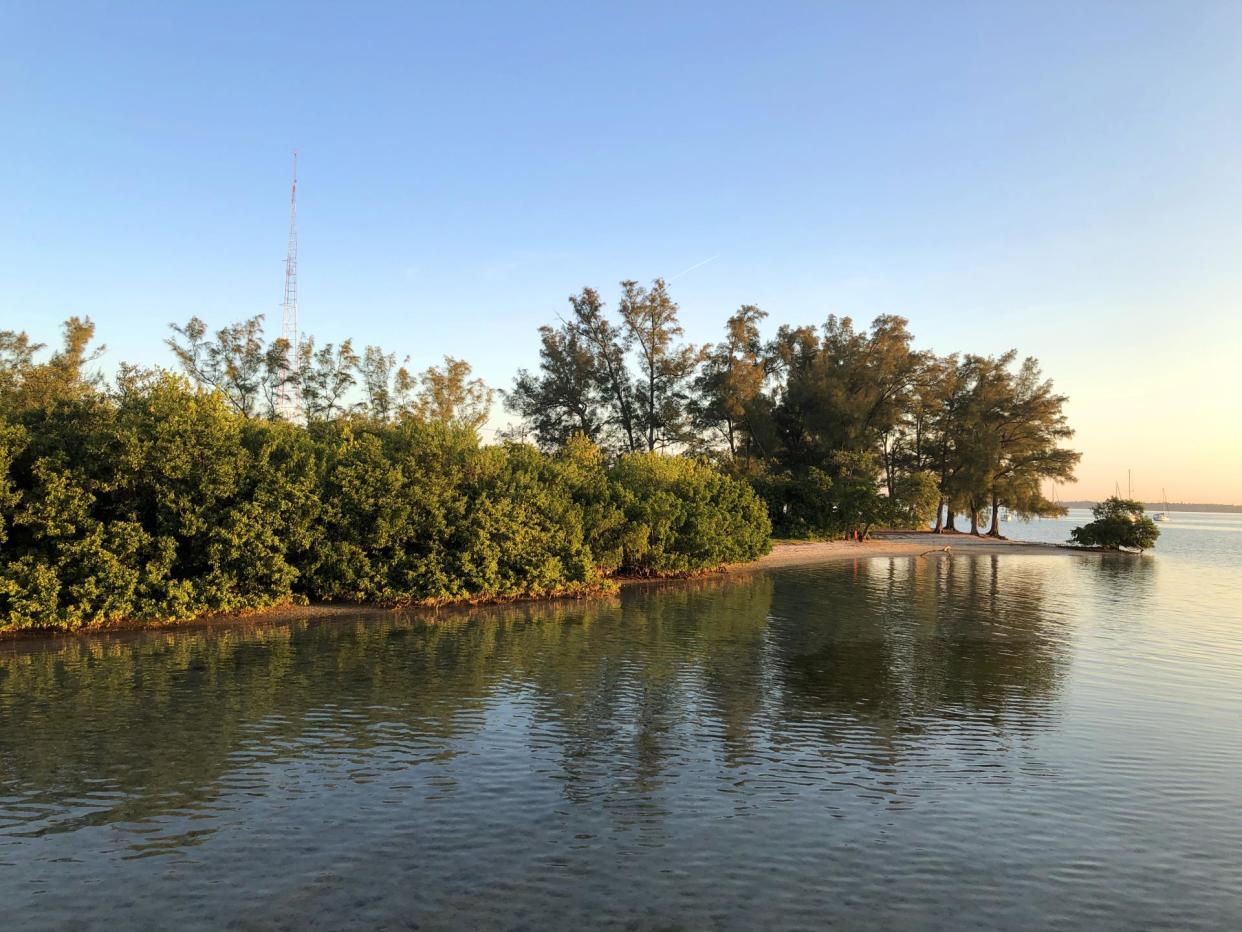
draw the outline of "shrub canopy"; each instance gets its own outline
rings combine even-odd
[[[762,506],[747,484],[694,460],[656,454],[624,458],[610,466],[593,443],[577,437],[555,454],[517,443],[484,447],[466,426],[407,418],[392,424],[356,416],[304,426],[243,417],[221,392],[196,389],[177,376],[159,373],[123,381],[116,393],[84,392],[0,414],[0,628],[77,628],[130,620],[180,620],[208,613],[253,610],[298,599],[424,604],[578,593],[603,587],[617,571],[649,575],[694,573],[764,553],[770,528]]]
[[[1146,516],[1143,503],[1114,496],[1094,506],[1092,512],[1095,520],[1071,531],[1071,542],[1088,547],[1096,547],[1109,550],[1130,549],[1141,551],[1153,548],[1161,532],[1153,520]]]

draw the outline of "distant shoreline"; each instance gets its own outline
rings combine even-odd
[[[1169,512],[1198,513],[1242,514],[1242,505],[1210,504],[1171,502],[1166,505]],[[1066,508],[1093,508],[1098,502],[1093,501],[1081,500],[1079,501],[1064,501],[1057,503]],[[1166,506],[1163,502],[1143,503],[1146,509],[1152,511],[1164,511]]]

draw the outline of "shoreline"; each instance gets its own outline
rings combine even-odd
[[[961,555],[1068,555],[1101,551],[1065,545],[972,536],[962,532],[936,534],[929,531],[878,531],[869,541],[774,541],[771,552],[752,562],[727,565],[693,576],[653,577],[613,577],[618,590],[635,586],[677,583],[766,569],[888,557],[939,558]],[[0,631],[0,645],[23,641],[58,640],[96,634],[170,630],[209,626],[326,619],[364,615],[386,616],[405,611],[467,611],[488,606],[587,600],[615,594],[606,591],[576,595],[572,594],[458,602],[440,606],[404,605],[390,607],[361,603],[315,603],[278,605],[255,611],[206,615],[183,621],[158,622],[135,621],[72,629],[25,629]]]
[[[826,541],[783,541],[775,543],[771,552],[753,563],[738,565],[750,568],[793,566],[860,558],[906,556],[944,557],[958,555],[982,555],[999,554],[1022,555],[1062,555],[1097,551],[1060,544],[1011,540],[1004,538],[977,537],[961,532],[937,534],[929,531],[879,531],[869,541],[855,542],[846,540]]]

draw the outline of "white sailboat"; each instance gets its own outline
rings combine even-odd
[[[1163,510],[1157,512],[1152,516],[1154,521],[1161,522],[1165,522],[1171,520],[1171,515],[1167,498],[1167,492],[1162,487],[1163,505]]]

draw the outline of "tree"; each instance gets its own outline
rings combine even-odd
[[[361,378],[364,398],[359,407],[370,418],[379,422],[388,422],[400,414],[408,406],[409,398],[414,386],[414,380],[404,365],[398,365],[396,354],[386,353],[378,346],[366,346],[361,358],[355,365]]]
[[[1017,354],[936,356],[916,349],[905,318],[882,314],[861,330],[850,319],[829,316],[822,326],[782,326],[768,345],[760,342],[759,325],[767,314],[753,305],[744,305],[728,319],[724,341],[699,349],[683,342],[676,306],[660,279],[646,289],[632,280],[623,282],[619,324],[609,319],[597,292],[588,288],[570,299],[575,313],[559,329],[542,328],[539,373],[521,372],[507,401],[542,446],[555,448],[576,432],[595,439],[611,453],[672,449],[725,456],[736,473],[748,476],[767,502],[774,523],[790,532],[833,533],[879,521],[866,518],[884,512],[887,520],[916,526],[934,517],[935,531],[954,530],[954,515],[965,511],[977,536],[984,511],[992,512],[991,534],[999,536],[1001,506],[1021,515],[1051,515],[1060,511],[1039,492],[1045,480],[1071,481],[1080,455],[1063,444],[1073,435],[1063,411],[1066,399],[1042,376],[1034,358],[1017,365]],[[928,502],[933,481],[937,501]]]
[[[45,344],[31,342],[28,335],[24,332],[5,330],[0,332],[0,398],[8,399],[14,395],[34,365],[35,354],[45,348]]]
[[[927,393],[920,393],[928,404],[927,419],[929,457],[937,478],[939,494],[933,532],[954,531],[956,493],[960,485],[958,473],[962,465],[963,426],[969,395],[969,368],[955,354],[936,360],[933,369],[925,370],[930,377]]]
[[[289,345],[282,337],[265,345],[263,330],[263,314],[218,329],[213,340],[208,338],[206,323],[194,316],[184,326],[169,324],[176,336],[165,340],[184,371],[196,384],[219,390],[234,410],[248,418],[265,412],[270,418],[276,416],[277,399],[281,389],[296,376],[287,366]]]
[[[771,413],[774,463],[796,483],[812,469],[823,470],[833,482],[834,494],[845,506],[833,521],[840,532],[876,523],[882,501],[878,489],[887,464],[881,457],[885,441],[901,424],[917,375],[924,365],[924,355],[913,350],[905,319],[892,316],[877,317],[868,331],[857,331],[850,319],[830,316],[821,329],[781,327],[770,349],[770,365],[775,384]],[[885,476],[890,499],[894,496],[898,479],[894,469]]]
[[[634,383],[627,368],[626,357],[631,345],[631,338],[623,329],[613,324],[604,313],[604,305],[595,289],[584,288],[580,293],[569,298],[574,313],[565,325],[580,338],[591,354],[591,366],[604,413],[605,445],[631,452],[642,449],[641,436],[638,428]]]
[[[443,367],[429,367],[419,377],[421,387],[414,400],[411,410],[414,415],[425,421],[463,427],[475,432],[487,421],[495,393],[480,379],[471,379],[471,366],[465,361],[446,356]]]
[[[944,425],[942,488],[951,510],[959,507],[970,516],[972,534],[980,533],[979,514],[987,508],[991,514],[990,536],[1000,537],[1000,510],[1003,505],[1016,513],[1028,515],[1051,515],[1060,513],[1059,507],[1044,498],[1039,490],[1043,479],[1071,481],[1080,454],[1059,444],[1073,435],[1063,411],[1066,397],[1055,392],[1051,382],[1042,378],[1037,360],[1028,357],[1014,372],[1017,351],[1011,350],[997,357],[969,355],[958,365],[953,387],[956,394],[943,410],[952,414],[952,423]]]
[[[935,473],[924,470],[902,473],[897,479],[893,493],[889,496],[887,522],[896,527],[926,530],[935,513],[939,500],[939,489]]]
[[[703,370],[695,382],[696,402],[693,412],[696,425],[700,430],[717,434],[727,447],[730,458],[734,460],[756,444],[754,421],[762,402],[762,396],[767,367],[758,325],[768,315],[755,305],[744,305],[726,321],[726,338],[722,343],[705,348]]]
[[[1017,354],[1011,350],[999,357],[966,356],[963,364],[968,387],[958,426],[962,441],[957,444],[957,460],[951,500],[966,510],[970,520],[970,533],[977,536],[979,532],[979,517],[988,500],[1003,452],[1001,434],[1010,408],[1012,385],[1008,369]]]
[[[536,374],[524,369],[519,370],[512,390],[505,394],[505,406],[521,417],[529,427],[538,445],[546,449],[555,449],[565,445],[575,434],[598,443],[604,430],[606,417],[603,408],[600,391],[601,381],[595,368],[595,361],[587,342],[571,325],[565,324],[558,328],[541,326],[540,371]]]
[[[1032,357],[1024,360],[1018,372],[1007,380],[1005,400],[994,428],[995,443],[989,447],[995,451],[990,490],[992,521],[989,536],[999,537],[999,511],[1002,504],[1019,513],[1051,516],[1063,513],[1063,509],[1045,499],[1040,491],[1043,479],[1074,482],[1074,469],[1081,457],[1081,453],[1059,446],[1060,442],[1074,436],[1063,410],[1067,397],[1054,393],[1052,381],[1043,379],[1037,360]]]
[[[313,336],[303,339],[297,353],[296,385],[307,424],[332,419],[345,411],[344,398],[357,381],[354,373],[358,370],[361,360],[353,349],[352,340],[347,339],[335,346],[329,342],[316,351]]]
[[[678,306],[671,300],[664,280],[656,279],[648,290],[632,280],[622,282],[623,295],[618,309],[629,341],[636,351],[639,373],[634,381],[636,408],[635,426],[644,439],[648,452],[683,444],[689,439],[689,384],[702,358],[702,351],[693,345],[677,342],[683,332],[677,318]]]
[[[924,357],[911,349],[912,337],[903,318],[885,315],[876,318],[869,332],[856,331],[850,319],[830,316],[820,331],[807,327],[794,329],[782,327],[772,348],[775,368],[781,376],[775,417],[782,444],[781,457],[791,466],[824,465],[836,450],[877,451],[882,437],[898,424],[908,396]]]
[[[889,495],[894,497],[900,476],[927,471],[935,471],[937,465],[934,424],[945,402],[941,389],[949,377],[955,360],[939,358],[931,354],[925,354],[913,375],[898,419],[891,429],[884,432],[881,438],[881,452]]]
[[[557,328],[542,326],[539,373],[520,370],[513,389],[506,395],[506,406],[521,416],[539,444],[546,447],[559,445],[575,434],[582,433],[614,454],[692,445],[696,441],[692,423],[694,374],[703,357],[700,348],[680,342],[682,330],[676,316],[678,311],[663,281],[657,280],[647,289],[630,280],[623,282],[618,322],[610,319],[598,292],[590,287],[569,298],[573,314]]]
[[[43,408],[57,401],[82,399],[94,393],[102,381],[100,375],[87,372],[87,367],[101,356],[106,347],[88,348],[95,334],[95,326],[91,320],[74,316],[63,322],[63,346],[42,363],[35,362],[35,355],[45,348],[43,344],[32,343],[25,332],[0,331],[0,406],[9,411]]]
[[[1070,541],[1081,546],[1102,548],[1106,550],[1135,549],[1141,552],[1154,546],[1161,532],[1153,520],[1146,516],[1143,504],[1137,501],[1113,496],[1093,507],[1092,511],[1094,520],[1086,525],[1072,529]]]
[[[834,504],[836,530],[848,534],[856,530],[865,538],[872,527],[886,523],[891,513],[891,500],[882,495],[876,480],[878,469],[874,453],[842,450],[833,455],[831,464],[835,473],[832,489]]]

